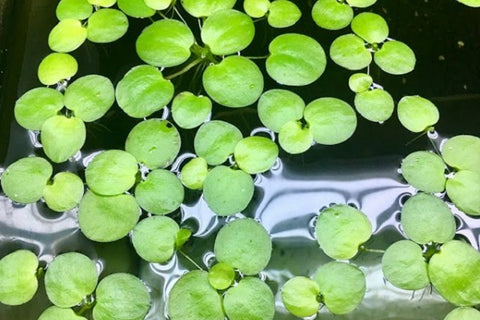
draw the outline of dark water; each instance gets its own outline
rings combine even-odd
[[[411,151],[438,148],[444,139],[457,134],[480,134],[480,10],[466,8],[452,0],[425,1],[411,0],[388,1],[379,0],[372,10],[387,18],[393,37],[409,44],[417,52],[417,70],[405,76],[391,76],[372,69],[374,80],[388,90],[397,101],[404,95],[419,94],[433,101],[440,110],[441,120],[436,127],[437,133],[419,138],[403,129],[394,117],[381,126],[360,119],[356,134],[349,141],[337,146],[315,146],[305,154],[294,156],[283,153],[271,172],[256,177],[254,200],[242,214],[260,220],[272,236],[274,248],[270,264],[260,276],[268,282],[277,298],[276,320],[296,319],[285,311],[279,299],[278,288],[294,275],[311,275],[317,267],[330,260],[319,249],[313,234],[314,220],[319,210],[333,203],[346,203],[359,208],[369,216],[375,231],[373,236],[366,246],[373,249],[384,249],[391,243],[402,238],[398,217],[402,204],[415,190],[405,183],[398,172],[400,161]],[[78,229],[75,210],[61,214],[53,213],[42,203],[25,206],[14,204],[0,193],[0,257],[18,248],[27,248],[38,254],[42,264],[46,266],[57,254],[69,251],[80,251],[95,260],[103,276],[113,272],[130,272],[140,277],[150,288],[154,303],[146,319],[155,320],[165,319],[164,294],[184,272],[196,268],[186,259],[178,254],[166,265],[144,263],[136,257],[127,238],[108,244],[94,243],[86,239]],[[14,100],[27,90],[39,85],[36,79],[36,69],[42,57],[50,52],[46,44],[49,30],[55,25],[54,10],[57,0],[0,1],[3,17],[0,32],[0,85],[0,167],[4,167],[21,157],[33,154],[44,155],[37,144],[35,134],[27,132],[16,124],[12,117]],[[380,265],[381,254],[364,252],[353,260],[367,275],[367,293],[364,301],[358,309],[346,316],[332,316],[323,308],[318,319],[441,319],[453,307],[428,289],[413,294],[384,283]],[[91,73],[106,74],[115,84],[131,66],[141,63],[136,56],[132,42],[148,21],[132,24],[130,33],[120,42],[106,45],[85,44],[74,53],[80,65],[79,76]],[[213,262],[213,243],[217,229],[227,220],[239,217],[219,218],[210,211],[198,193],[190,192],[180,210],[173,217],[196,232],[184,251],[205,269]],[[81,174],[89,157],[102,148],[121,148],[128,132],[138,120],[129,119],[115,106],[104,118],[88,126],[87,142],[81,154],[70,162],[57,166],[55,170],[69,170]],[[322,96],[334,96],[352,102],[354,97],[347,87],[348,72],[330,62],[326,72],[315,84],[296,90],[307,102]],[[23,306],[11,307],[0,305],[0,320],[35,319],[49,304],[42,285],[33,300]],[[260,124],[253,107],[238,110],[216,107],[212,117],[236,123],[246,136]],[[465,215],[452,207],[457,220],[458,234],[478,248],[480,240],[480,220]],[[348,31],[327,32],[303,22],[297,27],[316,38],[323,44],[328,44],[337,36]],[[183,130],[182,134],[182,153],[192,152],[193,130]],[[264,39],[274,36],[266,32],[258,32],[255,49],[267,51]],[[176,85],[181,88],[196,90],[187,77],[178,79]],[[266,88],[275,86],[266,79]],[[274,33],[297,30],[290,29]]]

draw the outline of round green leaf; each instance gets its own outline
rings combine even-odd
[[[116,9],[99,9],[89,17],[87,27],[87,39],[96,43],[107,43],[115,41],[119,39],[127,32],[129,24],[128,19],[124,13]]]
[[[151,169],[162,168],[169,166],[174,161],[178,154],[181,146],[181,139],[178,131],[169,121],[160,119],[150,119],[138,123],[130,132],[126,140],[125,146],[125,150],[135,156],[138,161]]]
[[[401,168],[402,174],[407,182],[418,190],[430,193],[442,192],[445,188],[446,179],[445,176],[445,165],[441,157],[432,152],[422,151],[418,151],[410,154],[402,161]]]
[[[241,320],[248,319],[269,320],[273,320],[275,312],[275,303],[273,293],[267,284],[259,279],[251,277],[242,278],[237,285],[227,290],[224,296],[223,304],[225,312],[229,320]]]
[[[218,290],[224,290],[231,286],[234,280],[235,276],[235,272],[233,268],[229,265],[224,263],[217,263],[209,270],[208,277],[210,285],[214,288]]]
[[[354,17],[351,23],[351,27],[353,32],[358,36],[362,38],[369,43],[381,43],[387,38],[389,33],[389,29],[387,23],[384,18],[377,14],[370,12],[362,12]]]
[[[299,120],[303,117],[303,113],[305,106],[303,99],[298,95],[291,91],[283,89],[272,89],[263,93],[258,101],[257,109],[260,120],[266,127],[275,132],[279,132],[282,127],[288,122],[295,120]]]
[[[144,181],[140,182],[135,189],[135,197],[139,205],[145,210],[151,213],[163,215],[174,211],[178,209],[184,198],[184,190],[182,184],[175,174],[169,171],[162,169],[157,169],[150,172]]]
[[[370,6],[374,4],[378,0],[346,0],[346,1],[350,6],[354,7],[365,8]]]
[[[368,90],[373,83],[373,79],[372,78],[369,74],[361,73],[354,73],[356,74],[352,74],[349,78],[349,87],[353,92],[358,93],[363,92]]]
[[[399,41],[386,41],[382,46],[380,50],[374,53],[374,60],[377,65],[384,71],[391,74],[398,75],[405,74],[412,71],[415,67],[416,59],[414,52],[404,43]]]
[[[87,191],[79,205],[78,219],[80,228],[83,234],[91,240],[101,242],[109,242],[119,240],[128,234],[135,226],[139,218],[140,209],[133,196],[125,194],[110,196],[103,196],[97,195],[91,191]]]
[[[132,234],[132,242],[136,252],[143,259],[152,263],[163,263],[169,260],[173,256],[175,249],[175,243],[177,234],[180,230],[178,225],[172,218],[161,216],[152,216],[140,221],[134,228]]]
[[[220,120],[214,120],[204,123],[198,130],[194,139],[194,145],[195,153],[200,157],[204,158],[209,165],[218,165],[224,163],[234,151],[236,145],[242,138],[242,134],[238,128],[231,124]]]
[[[134,18],[144,18],[153,16],[156,12],[155,10],[151,8],[146,5],[144,0],[117,0],[117,4],[120,10],[122,10],[125,14]]]
[[[467,214],[476,216],[480,215],[480,173],[466,170],[460,170],[451,178],[447,179],[446,187],[447,195],[455,205],[458,208]]]
[[[254,190],[254,184],[251,176],[241,170],[235,170],[225,166],[217,166],[208,173],[203,184],[203,196],[206,202],[212,211],[221,216],[225,216],[240,212],[246,208],[253,196]]]
[[[357,120],[355,112],[351,106],[342,100],[335,98],[327,97],[317,99],[309,103],[305,108],[304,117],[308,124],[314,139],[317,143],[328,145],[337,144],[345,141],[353,135],[357,125]]]
[[[480,303],[480,274],[478,271],[480,268],[480,253],[470,245],[464,242],[457,240],[453,240],[446,243],[440,248],[440,252],[433,255],[429,262],[428,269],[430,280],[433,285],[444,298],[451,303],[458,306],[472,306]]]
[[[304,126],[301,122],[297,121],[291,121],[283,125],[278,135],[279,141],[280,146],[287,152],[291,154],[297,154],[302,153],[308,150],[312,145],[314,143],[313,136],[308,127]]]
[[[60,0],[56,8],[56,15],[58,20],[71,19],[83,20],[88,18],[92,14],[93,8],[91,4],[86,0]]]
[[[214,13],[214,12],[226,9],[232,9],[237,1],[235,0],[181,0],[181,3],[184,9],[191,15],[198,18],[203,17],[207,17]]]
[[[176,95],[172,102],[171,112],[174,120],[181,128],[188,129],[192,129],[202,124],[210,116],[212,109],[212,103],[209,97],[205,96],[197,96],[190,92],[185,91]]]
[[[244,107],[253,104],[259,98],[263,91],[264,82],[262,73],[256,64],[247,58],[240,56],[228,56],[218,64],[208,66],[203,75],[203,86],[208,95],[216,102],[224,106],[233,108]]]
[[[255,27],[252,19],[246,14],[236,10],[230,9],[217,11],[209,16],[205,21],[201,30],[201,36],[202,40],[209,48],[212,53],[216,55],[226,55],[238,52],[246,48],[253,40],[255,33]]]
[[[88,2],[96,6],[101,7],[110,7],[114,5],[117,1],[118,0],[88,0]]]
[[[93,310],[93,318],[96,320],[108,320],[112,319],[121,320],[143,320],[147,313],[150,307],[150,296],[146,287],[142,281],[133,275],[125,273],[115,273],[104,278],[99,284],[96,290],[96,304]]]
[[[0,261],[0,281],[2,285],[0,287],[0,302],[7,305],[21,305],[31,300],[37,291],[38,285],[36,274],[39,262],[37,256],[33,253],[27,250],[17,250],[3,257]]]
[[[426,99],[417,95],[418,96],[405,96],[399,101],[397,109],[398,118],[403,126],[410,131],[415,132],[421,132],[436,124],[439,119],[439,112],[437,108],[433,103]]]
[[[394,109],[394,103],[393,99],[390,94],[386,91],[382,89],[375,89],[371,90],[358,93],[355,96],[354,104],[357,111],[366,119],[370,121],[377,122],[383,122],[389,119],[393,113]]]
[[[316,40],[303,34],[287,33],[278,36],[271,41],[269,45],[270,56],[266,60],[266,68],[268,75],[277,82],[284,85],[299,86],[307,85],[315,81],[321,76],[325,69],[326,63],[326,58],[324,50]]]
[[[243,8],[246,14],[247,13],[250,17],[255,18],[259,18],[263,17],[267,13],[269,9],[271,4],[269,0],[244,0],[243,4]]]
[[[426,287],[430,283],[427,272],[427,264],[423,256],[422,250],[420,246],[412,241],[408,240],[400,240],[389,246],[382,257],[382,270],[386,279],[396,287],[407,290],[419,290]]]
[[[182,167],[180,176],[182,184],[189,189],[198,190],[202,189],[204,181],[208,173],[208,167],[207,163],[205,159],[201,157],[197,157],[190,160]]]
[[[169,319],[174,320],[224,320],[225,316],[222,307],[222,301],[220,296],[214,288],[209,284],[207,271],[194,270],[183,275],[175,284],[169,294],[167,305]]]
[[[287,281],[281,289],[281,299],[286,309],[296,317],[310,317],[316,314],[319,309],[319,302],[317,299],[320,293],[319,285],[314,281],[306,277],[298,276]]]
[[[58,307],[56,306],[50,306],[50,307],[43,311],[40,315],[38,319],[39,320],[87,320],[86,318],[79,316],[71,309],[67,308],[68,309]]]
[[[234,152],[235,161],[242,170],[250,174],[262,173],[269,170],[274,164],[278,156],[278,146],[269,138],[257,136],[250,136],[239,141],[235,147]]]
[[[67,87],[65,94],[65,106],[74,112],[75,117],[79,118],[86,122],[94,121],[100,118],[108,111],[115,101],[115,92],[112,82],[107,78],[103,76],[93,74],[79,78]]]
[[[84,183],[78,176],[70,172],[59,172],[54,176],[51,184],[47,184],[43,191],[43,197],[48,207],[53,210],[59,212],[64,212],[72,209],[77,206],[83,195],[84,191]]]
[[[49,35],[48,42],[49,46],[53,51],[62,52],[69,52],[73,51],[79,47],[83,44],[87,37],[87,32],[86,28],[82,26],[82,24],[79,20],[71,19],[64,19],[59,22],[51,31]]]
[[[448,165],[456,169],[474,171],[480,173],[480,138],[475,136],[467,135],[459,135],[451,138],[443,145],[441,151],[443,159]]]
[[[179,65],[186,61],[191,55],[190,47],[194,44],[194,37],[189,27],[182,22],[174,19],[163,19],[155,22],[145,28],[138,37],[136,43],[136,49],[137,53],[142,60],[151,65],[159,67],[170,67]]]
[[[49,264],[45,276],[45,287],[47,295],[50,301],[58,307],[67,308],[75,306],[79,303],[88,295],[94,291],[98,280],[98,272],[95,263],[88,257],[82,254],[73,252],[57,255],[54,260]]]
[[[432,195],[423,193],[420,193],[407,200],[401,211],[401,224],[406,235],[412,240],[420,244],[425,244],[430,242],[443,243],[450,240],[454,237],[456,230],[456,226],[454,217],[447,205],[440,199]]]
[[[174,87],[171,81],[164,79],[162,74],[156,67],[145,65],[142,65],[131,68],[118,83],[116,89],[116,96],[117,102],[124,112],[130,116],[136,118],[144,118],[161,109],[170,102],[174,94]]]
[[[65,79],[69,79],[77,73],[78,68],[78,64],[74,57],[68,54],[64,53],[51,53],[42,60],[38,68],[38,77],[41,83],[45,85],[53,85]]]
[[[352,70],[359,70],[365,68],[370,64],[372,60],[372,56],[366,47],[364,41],[360,38],[354,34],[347,34],[338,37],[333,41],[330,47],[330,56],[333,61],[340,66],[347,69]]]
[[[447,314],[444,320],[480,320],[480,311],[471,307],[458,307]]]
[[[173,0],[144,0],[146,5],[151,8],[155,10],[162,10],[166,9],[171,5]]]
[[[59,91],[49,88],[40,87],[32,89],[24,93],[16,102],[14,110],[15,119],[20,125],[26,129],[33,130],[40,130],[44,122],[48,119],[58,114],[58,113],[63,107],[63,96]]]
[[[321,249],[331,258],[340,260],[353,258],[357,254],[359,246],[366,242],[370,237],[372,233],[372,226],[367,216],[362,212],[348,205],[335,205],[322,211],[319,215],[316,221],[315,232],[316,237]]]
[[[339,262],[330,262],[318,268],[314,277],[319,286],[320,292],[323,298],[323,302],[332,314],[345,314],[350,312],[356,308],[362,301],[366,290],[366,283],[365,276],[362,271],[355,266],[347,263]]]
[[[56,163],[60,163],[66,161],[78,152],[84,144],[86,139],[86,128],[84,123],[81,119],[74,117],[68,118],[62,115],[57,115],[46,120],[42,127],[40,136],[42,145],[45,153],[49,159]]]
[[[457,1],[465,5],[472,7],[480,7],[480,2],[477,0],[459,0]]]
[[[192,231],[188,229],[183,229],[182,227],[177,233],[175,239],[175,248],[178,250],[180,250],[186,242],[190,239],[192,235]]]
[[[322,28],[329,30],[338,30],[343,28],[349,25],[352,20],[354,15],[353,10],[348,4],[334,0],[319,0],[315,2],[312,8],[312,17],[316,24]]]
[[[215,240],[214,251],[216,258],[219,262],[225,263],[238,270],[245,275],[255,275],[262,271],[267,265],[271,257],[272,243],[269,234],[262,225],[253,219],[249,218],[244,218],[231,221],[220,229]]]
[[[43,191],[53,172],[53,168],[47,160],[39,157],[27,157],[18,160],[8,166],[1,176],[1,186],[6,195],[12,200],[21,203],[32,203],[38,201],[42,196]]]
[[[127,152],[120,150],[107,150],[95,156],[91,162],[88,165],[85,171],[85,176],[88,187],[98,194],[103,195],[115,195],[123,193],[128,190],[134,185],[138,168],[137,162],[134,156]]]
[[[275,0],[271,2],[271,3],[267,20],[269,25],[275,28],[284,28],[289,27],[293,25],[300,19],[302,14],[300,10],[295,3],[287,0]]]

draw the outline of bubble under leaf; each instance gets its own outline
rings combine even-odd
[[[38,68],[38,77],[41,83],[45,85],[53,85],[65,79],[68,79],[76,74],[78,70],[78,64],[74,57],[68,54],[64,53],[51,53],[42,60]]]
[[[436,124],[439,119],[439,113],[437,107],[433,103],[426,99],[417,95],[415,96],[406,96],[401,99],[398,104],[397,111],[398,117],[402,125],[407,129],[413,132],[421,132]]]
[[[49,35],[48,42],[49,46],[53,51],[62,52],[70,52],[75,50],[83,44],[87,37],[87,32],[86,28],[82,26],[81,22],[79,20],[71,19],[64,19],[59,22],[51,31]]]
[[[99,43],[109,43],[118,40],[127,32],[129,24],[127,16],[119,10],[115,9],[99,9],[92,14],[88,20],[87,29],[87,39],[92,42]]]
[[[467,170],[459,170],[453,177],[448,179],[446,185],[447,194],[457,208],[470,215],[476,216],[480,215],[480,173]]]
[[[53,210],[59,212],[64,212],[75,208],[83,196],[84,190],[84,185],[82,180],[76,175],[70,172],[58,172],[53,178],[52,183],[46,185],[43,191],[43,197],[48,207]]]
[[[316,282],[306,277],[300,276],[292,278],[285,283],[281,289],[281,298],[284,305],[288,311],[297,317],[310,317],[316,314],[319,309],[319,302],[317,299],[320,293],[320,288]]]
[[[207,120],[211,113],[212,109],[212,103],[209,97],[205,96],[197,96],[190,92],[186,91],[177,94],[172,102],[172,115],[175,122],[180,127],[186,129],[191,129],[197,127]]]
[[[474,171],[480,173],[480,138],[472,135],[458,135],[447,140],[447,141],[442,147],[441,153],[444,161],[450,166],[456,169]]]
[[[338,30],[343,28],[349,25],[354,15],[353,9],[349,5],[345,3],[334,0],[319,0],[315,2],[312,8],[312,17],[316,24],[322,28],[329,30]]]
[[[362,12],[355,16],[352,21],[351,24],[352,31],[358,36],[362,38],[369,43],[380,43],[384,41],[388,36],[389,30],[387,23],[384,18],[377,14],[370,12]]]
[[[271,89],[263,93],[258,101],[257,109],[260,120],[266,127],[275,132],[279,132],[282,127],[288,122],[294,120],[299,120],[303,117],[303,113],[305,106],[303,99],[297,94],[291,91],[283,89]]]
[[[402,161],[401,167],[402,175],[409,184],[419,190],[430,193],[442,192],[445,188],[446,179],[445,176],[445,165],[441,157],[432,152],[424,151],[418,151],[410,154]]]
[[[242,170],[250,174],[262,173],[269,170],[274,164],[278,156],[278,146],[269,138],[257,136],[250,136],[239,141],[235,147],[234,152],[235,161]]]
[[[370,121],[377,122],[383,122],[389,119],[393,113],[394,109],[394,102],[392,96],[386,91],[382,89],[374,89],[372,90],[364,91],[356,94],[355,97],[354,104],[357,111],[366,119]]]
[[[384,71],[391,74],[398,75],[405,74],[412,71],[415,67],[416,59],[414,52],[410,48],[409,46],[402,42],[398,41],[387,41],[382,45],[381,49],[374,53],[374,60],[377,65]]]
[[[302,14],[300,10],[297,5],[293,2],[288,0],[276,0],[272,1],[269,9],[269,13],[267,19],[269,25],[275,28],[286,28],[292,26],[300,19]]]
[[[333,61],[340,66],[347,69],[352,70],[359,70],[367,67],[371,63],[372,59],[372,55],[365,46],[364,41],[360,38],[354,34],[347,34],[340,36],[333,41],[330,47],[330,56]]]

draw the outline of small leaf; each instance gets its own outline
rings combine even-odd
[[[416,58],[414,52],[407,45],[402,42],[398,41],[387,41],[382,45],[381,49],[374,53],[374,60],[377,65],[384,71],[391,74],[398,75],[405,74],[410,72],[415,68]]]
[[[333,61],[340,66],[347,69],[352,70],[359,70],[365,68],[370,64],[372,60],[372,56],[366,47],[363,40],[357,36],[353,34],[347,34],[338,37],[333,41],[330,47],[330,56]]]
[[[144,0],[146,5],[151,8],[155,10],[162,10],[166,9],[171,5],[173,0]]]
[[[353,32],[358,36],[362,38],[369,43],[381,43],[387,38],[389,33],[389,29],[387,23],[384,18],[377,14],[369,12],[362,12],[354,17],[351,23],[351,27]]]
[[[197,190],[202,190],[204,181],[208,173],[208,167],[207,163],[205,159],[201,157],[197,157],[190,160],[182,167],[180,176],[182,184],[186,187],[190,189]]]
[[[480,320],[480,311],[474,308],[470,307],[458,307],[447,314],[444,320]]]
[[[117,4],[120,10],[122,10],[125,14],[134,18],[144,18],[153,16],[156,12],[155,10],[149,7],[145,4],[144,0],[117,0]]]
[[[243,4],[243,8],[246,14],[247,13],[250,17],[255,18],[260,18],[264,16],[265,16],[269,9],[271,4],[269,0],[244,0]]]
[[[439,113],[437,107],[433,103],[426,99],[417,95],[418,96],[405,96],[399,101],[397,109],[398,118],[403,126],[410,131],[415,132],[421,132],[436,124],[439,119]]]
[[[312,17],[315,23],[322,28],[329,30],[338,30],[343,28],[349,25],[353,18],[354,14],[353,9],[347,4],[343,2],[339,2],[335,0],[319,0],[315,2],[312,8]]]
[[[255,136],[250,136],[239,141],[235,147],[234,154],[235,160],[238,166],[244,171],[250,174],[262,173],[269,170],[274,164],[278,156],[278,146],[270,139],[265,137]]]
[[[446,179],[445,176],[445,165],[441,157],[432,152],[422,151],[418,151],[410,154],[402,161],[401,167],[402,175],[409,184],[419,190],[430,193],[442,192],[445,188]]]
[[[103,7],[110,7],[114,5],[117,1],[118,0],[88,0],[88,2],[96,6]]]
[[[92,14],[88,20],[87,29],[87,39],[96,43],[109,43],[119,39],[127,32],[129,24],[128,19],[124,13],[116,9],[99,9]]]
[[[74,57],[68,54],[64,53],[51,53],[42,60],[38,68],[38,77],[41,83],[45,85],[53,85],[65,79],[69,79],[77,73],[78,69],[78,64]]]
[[[370,6],[374,4],[378,0],[346,0],[346,1],[350,6],[354,7],[365,8]]]
[[[62,52],[70,52],[75,50],[83,44],[87,37],[87,32],[86,28],[84,28],[79,20],[71,19],[64,19],[59,22],[51,31],[49,35],[48,42],[49,46],[53,51]]]
[[[84,193],[84,185],[82,180],[76,175],[70,172],[58,172],[53,178],[53,182],[45,187],[43,191],[43,197],[48,207],[53,210],[59,212],[64,212],[75,208],[81,199]]]
[[[292,26],[300,19],[302,14],[300,10],[294,2],[286,0],[275,0],[271,2],[271,3],[267,20],[269,25],[275,28],[284,28]]]
[[[271,89],[263,93],[258,101],[257,109],[260,120],[266,127],[275,132],[279,132],[282,127],[288,122],[295,120],[299,120],[303,117],[303,113],[305,106],[303,99],[298,95],[291,91],[283,89]]]
[[[389,119],[393,113],[394,109],[394,102],[392,96],[386,91],[382,89],[375,89],[367,91],[361,92],[356,94],[354,102],[356,110],[366,119],[370,121],[377,122],[383,122]]]
[[[212,103],[209,97],[205,96],[197,96],[190,92],[184,91],[177,94],[173,100],[171,109],[173,118],[175,122],[180,127],[184,129],[191,129],[197,127],[207,120],[211,113],[212,109]]]
[[[216,263],[209,271],[208,277],[210,285],[214,288],[218,290],[224,290],[231,286],[234,280],[235,276],[235,272],[233,268],[229,265],[224,263]]]
[[[478,196],[480,193],[480,173],[467,170],[459,170],[453,177],[448,179],[446,185],[446,190],[448,196],[457,208],[470,215],[479,216],[480,214],[480,197]]]
[[[450,166],[456,169],[474,171],[480,173],[480,138],[475,136],[467,135],[459,135],[451,138],[442,146],[441,153],[444,161]]]
[[[284,305],[288,311],[297,317],[310,317],[316,314],[319,309],[319,303],[317,299],[320,293],[320,288],[316,282],[306,277],[298,276],[287,281],[281,289],[281,298]]]
[[[65,320],[87,320],[87,319],[81,316],[76,315],[74,311],[73,310],[68,308],[69,309],[62,308],[55,306],[50,306],[50,307],[44,310],[40,315],[38,319],[39,320],[60,320],[58,319]]]
[[[287,152],[291,154],[297,154],[302,153],[306,151],[311,147],[314,142],[313,136],[309,128],[298,121],[291,121],[282,126],[278,136],[280,146]]]
[[[193,232],[188,229],[184,229],[182,228],[177,232],[175,240],[175,248],[178,250],[182,249],[183,245],[189,240]]]
[[[196,18],[207,17],[214,13],[214,12],[226,9],[232,9],[237,1],[235,0],[181,0],[181,3],[184,9],[191,15]]]
[[[354,73],[356,74],[352,74],[349,78],[349,87],[353,92],[358,93],[367,91],[373,83],[373,79],[372,78],[369,74],[361,73]]]
[[[56,15],[58,20],[71,19],[83,20],[88,18],[92,14],[93,6],[86,0],[60,0],[56,8]]]

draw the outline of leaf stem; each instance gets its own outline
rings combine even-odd
[[[178,250],[179,253],[184,257],[197,268],[200,270],[205,271],[205,270],[192,259],[184,252],[182,251],[184,250]]]
[[[252,59],[250,60],[261,59],[265,59],[269,57],[269,55],[265,55],[263,56],[242,56],[245,58]]]
[[[385,253],[385,250],[379,249],[374,249],[368,248],[362,245],[359,249],[364,252],[378,253],[382,254]]]
[[[201,58],[197,58],[197,59],[193,61],[177,72],[174,73],[166,76],[165,77],[166,80],[170,80],[175,78],[185,73],[194,67],[202,62],[204,60]]]

